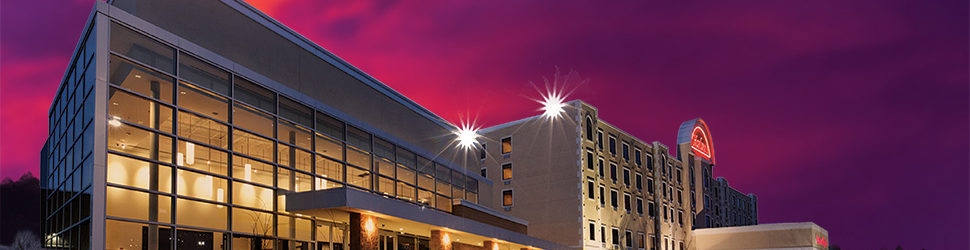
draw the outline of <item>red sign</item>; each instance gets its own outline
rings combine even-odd
[[[819,235],[817,235],[815,236],[816,244],[817,244],[823,247],[828,247],[828,244],[827,239]]]
[[[693,130],[692,135],[691,147],[693,151],[696,155],[700,156],[708,160],[712,160],[712,149],[709,136],[701,126],[695,126]]]

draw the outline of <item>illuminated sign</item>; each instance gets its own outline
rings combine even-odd
[[[818,245],[824,247],[822,248],[827,248],[828,246],[828,242],[826,238],[816,234],[815,237],[815,243]]]
[[[713,143],[710,132],[705,122],[700,118],[698,118],[683,122],[678,132],[677,145],[688,145],[693,154],[708,161],[713,164],[714,162],[714,154]],[[678,148],[678,153],[687,153],[685,152],[679,152],[680,148]]]
[[[691,138],[691,147],[693,151],[696,155],[700,156],[710,161],[712,158],[712,147],[710,143],[710,139],[704,129],[700,126],[696,126],[693,130]]]

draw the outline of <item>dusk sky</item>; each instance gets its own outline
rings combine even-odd
[[[970,232],[970,33],[967,1],[714,1],[706,2],[662,1],[408,1],[396,2],[272,0],[252,2],[254,6],[440,116],[457,124],[460,117],[478,117],[479,126],[491,126],[541,113],[535,100],[544,78],[575,71],[589,82],[566,86],[574,92],[566,99],[581,99],[599,108],[600,118],[642,139],[673,146],[680,123],[700,116],[710,127],[717,156],[716,176],[722,176],[742,192],[758,194],[760,223],[813,221],[829,231],[831,243],[847,249],[893,248],[900,244],[904,249],[967,249]],[[0,176],[15,178],[28,171],[37,176],[40,150],[47,133],[47,111],[94,2],[51,0],[24,1],[2,0],[0,15]]]

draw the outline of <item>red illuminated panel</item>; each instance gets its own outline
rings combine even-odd
[[[693,130],[692,135],[691,147],[696,156],[697,155],[700,156],[708,160],[712,160],[712,148],[710,142],[710,138],[700,126],[695,126]]]
[[[816,244],[823,247],[828,247],[828,244],[827,239],[819,235],[816,235],[815,238]]]

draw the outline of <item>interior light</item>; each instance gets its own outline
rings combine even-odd
[[[183,153],[179,152],[178,154],[177,152],[177,166],[184,166],[185,164],[185,157]]]
[[[193,165],[194,164],[195,154],[195,149],[194,151],[195,146],[194,143],[190,142],[186,142],[186,152],[185,156],[186,158],[185,163],[189,165]]]
[[[107,121],[108,125],[109,125],[113,127],[118,127],[122,125],[121,120],[120,122],[120,117],[116,116],[113,116]]]
[[[135,74],[134,77],[139,79],[143,77],[142,76],[138,74]]]
[[[244,180],[249,181],[251,181],[252,175],[252,165],[247,163],[248,164],[244,164]]]

